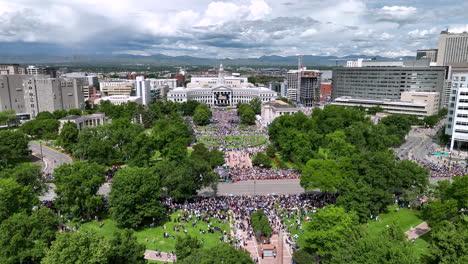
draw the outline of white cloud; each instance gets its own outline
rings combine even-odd
[[[393,22],[399,24],[405,24],[412,23],[416,21],[420,18],[421,14],[422,13],[418,13],[418,9],[414,7],[410,6],[385,6],[375,11],[375,17],[379,21],[384,21]],[[370,15],[374,16],[374,14]]]
[[[437,35],[438,31],[437,28],[434,27],[430,29],[424,29],[422,30],[418,29],[408,32],[408,36],[412,39],[419,39],[432,38]]]
[[[84,47],[104,53],[128,51],[134,54],[147,54],[161,53],[174,55],[248,57],[269,54],[291,55],[297,53],[343,55],[368,53],[372,55],[387,54],[409,54],[419,47],[437,47],[437,34],[447,26],[454,32],[466,31],[466,15],[460,11],[454,17],[456,0],[445,0],[448,5],[434,8],[436,0],[426,0],[423,5],[417,1],[409,1],[402,5],[403,1],[399,0],[378,1],[358,0],[175,0],[168,1],[158,0],[20,0],[12,1],[0,0],[0,42],[14,42],[48,43],[76,47]]]

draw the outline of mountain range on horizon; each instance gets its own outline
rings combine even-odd
[[[263,56],[256,58],[241,58],[237,59],[229,58],[202,58],[190,56],[170,56],[162,54],[156,54],[148,56],[124,54],[114,55],[115,56],[101,57],[97,56],[93,57],[89,56],[28,56],[0,55],[0,64],[14,63],[21,64],[54,64],[59,65],[63,64],[82,65],[137,65],[170,66],[207,65],[216,65],[220,63],[237,66],[296,66],[298,62],[297,56],[279,56],[277,55]],[[355,60],[359,58],[368,59],[387,60],[411,60],[416,57],[408,56],[397,58],[391,58],[379,56],[357,55],[350,55],[342,57],[335,56],[303,55],[302,61],[304,66],[341,66],[345,64],[347,60]]]

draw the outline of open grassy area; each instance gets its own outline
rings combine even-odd
[[[164,230],[162,226],[151,228],[147,227],[138,229],[135,233],[139,242],[145,245],[147,249],[168,252],[175,250],[175,244],[177,236],[185,236],[183,228],[179,228],[179,232],[174,231],[174,226],[185,226],[189,235],[194,236],[201,240],[204,239],[204,248],[211,248],[220,243],[219,237],[223,234],[220,232],[200,234],[200,229],[207,230],[207,223],[201,221],[197,223],[196,227],[192,227],[191,222],[185,223],[176,223],[175,221],[178,213],[173,213],[171,217],[172,221],[166,223],[167,230]],[[104,237],[111,238],[114,232],[119,229],[114,221],[108,218],[104,220],[104,225],[101,229],[99,226],[99,222],[93,221],[83,224],[80,228],[81,231],[93,231],[104,236]],[[223,223],[212,220],[212,225],[220,228],[229,232],[229,223]],[[164,232],[168,233],[170,237],[168,238],[164,238]]]
[[[422,212],[417,210],[410,210],[406,208],[400,209],[397,211],[394,209],[398,206],[388,206],[388,212],[378,215],[383,219],[380,221],[371,220],[369,224],[369,233],[376,233],[381,232],[385,229],[387,225],[389,225],[393,223],[397,223],[404,232],[408,231],[411,227],[415,227],[424,221],[422,218]]]
[[[406,208],[397,211],[394,209],[398,206],[388,206],[388,213],[379,214],[383,221],[370,220],[369,225],[368,231],[370,235],[377,235],[385,230],[387,225],[394,223],[398,224],[403,231],[404,232],[408,231],[411,227],[415,227],[424,221],[422,218],[422,212],[417,210],[410,210]],[[415,240],[414,244],[414,248],[417,253],[420,256],[428,254],[428,242],[430,238],[430,232]],[[296,222],[296,218],[291,218],[284,221],[288,227],[289,231],[292,235],[297,234],[299,237],[296,242],[300,247],[304,246],[304,242],[301,238],[302,231],[297,227]],[[289,227],[291,223],[294,223],[294,227]]]
[[[277,153],[275,158],[271,160],[274,168],[281,167],[283,166],[285,168],[293,168],[296,166],[291,162],[287,160],[287,159],[283,157],[279,154]]]

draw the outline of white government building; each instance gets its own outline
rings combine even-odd
[[[237,77],[227,77],[225,78],[223,66],[220,65],[218,77],[193,77],[187,87],[188,88],[179,87],[168,92],[167,97],[170,101],[182,103],[190,100],[194,100],[207,105],[210,107],[235,107],[239,103],[248,103],[255,98],[259,98],[264,103],[277,99],[277,93],[267,88],[261,87],[256,87],[252,84],[247,82],[247,78]]]

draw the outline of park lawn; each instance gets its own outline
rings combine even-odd
[[[198,130],[202,131],[217,130],[217,127],[211,126],[201,126],[197,128]]]
[[[403,231],[404,232],[408,231],[411,227],[415,227],[424,221],[422,217],[422,212],[417,210],[410,210],[406,208],[400,209],[396,213],[395,208],[398,206],[388,206],[388,213],[384,213],[377,215],[382,218],[382,221],[378,221],[372,220],[369,224],[369,233],[375,233],[382,232],[386,227],[394,222],[398,224]]]
[[[428,255],[430,238],[431,237],[430,232],[431,234],[430,230],[429,232],[416,239],[414,243],[414,248],[416,252],[419,256]]]
[[[424,220],[422,217],[422,212],[418,210],[410,210],[406,208],[400,208],[398,212],[394,210],[399,206],[395,205],[391,206],[388,206],[388,212],[378,215],[383,218],[381,222],[373,220],[369,222],[369,235],[376,235],[383,231],[386,226],[396,222],[403,232],[408,231],[411,227],[415,227],[423,222]],[[428,254],[428,240],[430,237],[429,233],[428,233],[416,239],[414,243],[414,248],[419,256],[426,255]]]
[[[286,168],[295,168],[295,167],[294,163],[293,163],[289,161],[285,158],[281,156],[282,155],[277,153],[275,158],[276,160],[277,161],[273,160],[273,163],[277,163],[279,164],[283,163]]]
[[[370,221],[368,230],[370,235],[376,235],[383,231],[387,226],[393,223],[397,223],[404,232],[408,231],[411,227],[415,227],[424,221],[422,218],[422,212],[417,210],[410,210],[406,208],[402,209],[400,208],[398,212],[395,211],[396,206],[388,206],[388,212],[380,214],[379,216],[382,217],[382,222],[378,222],[374,220]],[[430,232],[429,232],[415,240],[414,245],[414,249],[419,256],[426,255],[428,254],[428,248],[430,236]],[[303,247],[305,242],[301,238],[302,231],[297,227],[296,221],[296,217],[284,220],[285,225],[286,224],[291,235],[298,234],[297,242],[298,246]],[[295,223],[294,227],[289,227],[290,223]],[[302,225],[306,224],[303,220]]]
[[[167,252],[175,251],[175,244],[177,236],[185,236],[182,227],[179,232],[176,232],[172,229],[179,224],[171,221],[164,224],[168,228],[164,230],[161,225],[152,229],[148,227],[138,229],[135,233],[138,241],[146,246],[146,249]],[[186,223],[182,223],[187,229],[189,235],[194,236],[201,240],[204,239],[204,248],[212,248],[220,243],[219,237],[223,235],[220,231],[213,234],[206,233],[204,234],[200,234],[199,229],[207,230],[207,223],[199,221],[194,229],[191,225],[193,221]],[[107,238],[111,238],[114,232],[119,229],[114,221],[108,218],[104,218],[104,227],[99,228],[99,222],[95,221],[87,222],[80,227],[80,231],[93,231]],[[229,233],[230,228],[228,223],[218,223],[212,219],[213,226],[219,227]],[[164,235],[165,230],[168,233],[170,237],[166,239]],[[173,219],[177,218],[177,213],[173,213],[171,218]],[[154,237],[156,243],[151,243]]]
[[[149,264],[150,263],[154,263],[161,264],[166,263],[166,262],[154,260],[147,260]]]

